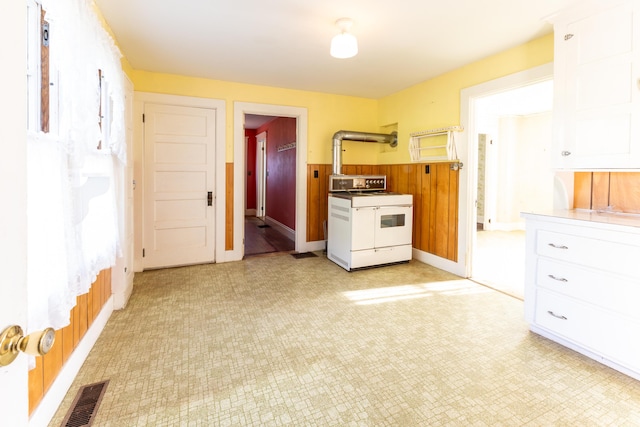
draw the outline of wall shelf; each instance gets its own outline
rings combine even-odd
[[[463,126],[452,126],[416,132],[410,134],[409,149],[412,162],[439,161],[451,161],[458,160],[458,156],[455,143],[454,132],[459,132],[463,131]],[[446,136],[446,143],[442,141]],[[440,136],[444,138],[433,138]]]

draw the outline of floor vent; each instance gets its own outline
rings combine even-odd
[[[317,256],[315,253],[311,252],[305,252],[301,253],[293,253],[291,254],[294,258],[298,259],[314,257],[318,257]]]
[[[87,427],[92,425],[99,406],[109,381],[104,381],[84,386],[79,390],[72,404],[70,409],[60,427]]]

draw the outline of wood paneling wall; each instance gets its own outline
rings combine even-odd
[[[29,371],[29,413],[33,412],[55,380],[63,366],[66,362],[111,295],[111,269],[101,271],[88,293],[77,297],[77,303],[70,313],[70,324],[66,327],[56,331],[55,344],[47,355],[35,358],[36,364],[35,368]]]
[[[413,247],[453,261],[457,261],[458,222],[458,199],[459,171],[450,169],[451,163],[385,165],[343,165],[344,174],[379,174],[387,176],[387,186],[389,191],[410,194],[414,196]],[[307,241],[325,240],[324,228],[327,220],[328,177],[331,173],[333,166],[325,164],[308,164],[307,169]]]
[[[574,207],[582,209],[592,209],[596,210],[609,208],[615,211],[634,213],[640,213],[640,172],[576,172],[574,175]]]

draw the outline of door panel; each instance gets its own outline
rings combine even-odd
[[[215,262],[214,206],[207,206],[208,192],[214,192],[215,132],[215,110],[210,109],[145,103],[145,223],[144,228],[145,268],[153,268],[211,262]]]

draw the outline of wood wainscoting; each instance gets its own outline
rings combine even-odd
[[[425,163],[390,165],[343,165],[343,173],[349,175],[362,174],[387,175],[387,191],[410,194],[414,196],[413,247],[457,263],[459,171],[451,169],[451,163],[446,163]],[[308,164],[307,169],[307,241],[325,240],[325,227],[328,209],[328,178],[332,171],[331,164]]]
[[[91,325],[111,295],[111,269],[106,269],[99,274],[88,293],[77,297],[77,302],[70,314],[70,325],[56,331],[55,338],[55,344],[47,355],[35,358],[36,362],[35,368],[29,371],[29,413],[33,412],[53,383],[60,371]]]
[[[640,172],[576,172],[574,175],[574,207],[581,209],[592,209],[597,210],[610,208],[613,211],[633,213],[640,213]]]

